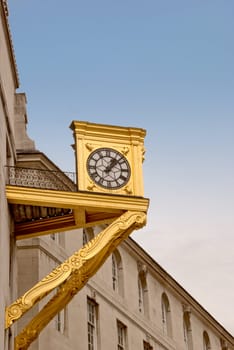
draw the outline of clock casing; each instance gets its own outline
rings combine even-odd
[[[145,130],[141,128],[127,127],[117,126],[79,121],[72,121],[71,128],[73,131],[75,143],[74,147],[76,155],[77,178],[78,190],[96,192],[126,195],[127,196],[144,196],[143,181],[143,172],[142,167],[145,151],[144,144]]]
[[[97,185],[103,188],[108,189],[115,190],[120,188],[126,185],[130,179],[131,171],[129,163],[125,156],[119,152],[112,148],[98,148],[92,152],[89,156],[87,160],[87,170],[90,177]]]

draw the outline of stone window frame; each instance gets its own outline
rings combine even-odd
[[[117,320],[117,349],[120,350],[127,350],[127,326],[124,324],[119,320]]]
[[[169,299],[166,293],[164,291],[161,296],[161,305],[162,321],[163,333],[168,336],[171,337],[172,337],[172,328],[171,311]]]
[[[123,264],[121,255],[118,249],[115,249],[111,256],[111,269],[112,287],[113,291],[118,293],[119,295],[124,296],[124,285],[123,268]]]
[[[95,300],[91,299],[92,298],[87,297],[87,335],[88,349],[91,350],[97,350],[97,319],[98,305]]]

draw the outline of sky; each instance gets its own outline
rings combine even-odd
[[[19,92],[27,93],[28,134],[36,143],[37,148],[44,153],[64,171],[75,171],[72,132],[69,127],[73,120],[82,120],[91,122],[144,128],[147,132],[145,143],[146,150],[144,166],[145,197],[150,199],[147,227],[133,233],[132,237],[220,323],[232,334],[234,333],[234,172],[234,39],[234,0],[85,0],[62,1],[58,0],[9,0],[10,22],[20,80]]]

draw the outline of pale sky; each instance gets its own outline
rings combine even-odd
[[[44,153],[64,171],[75,171],[74,153],[71,147],[73,140],[69,126],[72,120],[80,120],[117,125],[140,127],[147,129],[146,146],[146,158],[144,166],[145,196],[151,199],[147,227],[133,234],[133,238],[209,312],[230,332],[234,333],[234,173],[234,39],[234,0],[82,0],[63,1],[59,0],[9,0],[11,27],[21,84],[19,92],[26,92],[28,100],[28,132],[30,137],[35,140],[37,148]]]

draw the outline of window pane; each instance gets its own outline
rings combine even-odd
[[[88,331],[88,349],[91,350],[95,350],[96,348],[96,305],[92,300],[88,300],[87,305],[87,311],[88,325],[87,323]]]
[[[118,340],[118,350],[125,350],[126,348],[126,326],[121,323],[122,322],[117,322],[117,326]]]
[[[153,350],[153,347],[150,345],[151,344],[145,341],[143,341],[144,350]]]
[[[115,256],[112,253],[112,282],[113,290],[117,290],[117,264]]]

